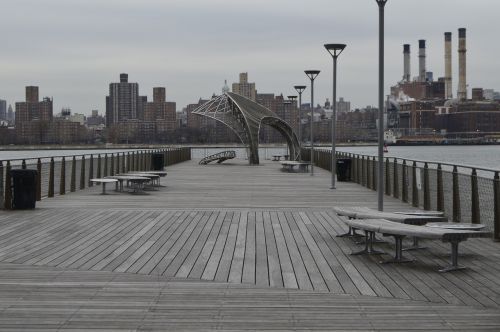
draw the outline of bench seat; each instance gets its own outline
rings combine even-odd
[[[366,240],[365,245],[365,249],[355,254],[380,254],[380,252],[373,250],[373,243],[374,233],[380,233],[386,236],[391,236],[395,237],[396,247],[395,257],[391,260],[385,262],[394,263],[401,263],[410,261],[403,257],[402,250],[402,241],[404,237],[413,237],[434,240],[440,240],[446,243],[450,243],[452,251],[451,256],[451,266],[440,270],[440,272],[446,272],[463,269],[464,267],[458,265],[458,243],[465,241],[469,238],[481,238],[490,237],[491,233],[487,231],[465,230],[457,230],[422,226],[400,223],[383,219],[349,219],[344,221],[350,228],[364,230]]]

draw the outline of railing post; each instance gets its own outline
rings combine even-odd
[[[403,159],[402,168],[402,201],[406,203],[408,202],[408,184],[407,177],[408,179],[407,172],[407,164],[405,159]]]
[[[101,168],[101,158],[100,154],[98,154],[97,167],[97,172],[96,176],[97,178],[101,178],[102,171]]]
[[[499,241],[500,239],[500,179],[499,172],[495,172],[494,179],[493,178],[494,200],[494,223],[493,236],[494,240]]]
[[[437,211],[443,211],[445,210],[444,205],[444,194],[443,179],[443,175],[442,168],[441,164],[438,164],[437,171]]]
[[[356,157],[357,161],[357,165],[358,179],[358,184],[362,185],[363,181],[362,161],[361,156],[357,155]]]
[[[127,152],[127,157],[126,172],[132,171],[131,170],[131,157],[130,152]]]
[[[391,191],[390,174],[390,165],[389,158],[386,158],[385,163],[385,194],[389,196],[391,195]]]
[[[126,163],[127,159],[124,151],[122,154],[122,173],[125,174],[127,172],[126,167],[127,166]]]
[[[477,173],[476,169],[472,169],[471,180],[471,218],[472,223],[476,224],[480,224],[480,210],[479,201],[478,182]]]
[[[114,153],[111,153],[110,162],[110,176],[114,176],[115,172],[114,163]]]
[[[371,161],[370,157],[367,156],[366,161],[366,187],[369,189],[371,189],[371,183],[372,185],[371,177],[373,173],[371,171],[371,166],[370,168]]]
[[[0,160],[0,209],[3,209],[4,207],[4,172],[3,161]]]
[[[11,177],[11,166],[10,161],[7,161],[6,168],[5,182],[4,195],[4,209],[8,210],[12,209],[12,204]]]
[[[372,189],[376,191],[377,189],[378,191],[377,186],[378,182],[377,181],[377,169],[378,165],[377,165],[379,161],[378,160],[377,161],[375,156],[373,156],[372,169]],[[383,161],[384,160],[380,161],[381,165],[382,168],[383,166]]]
[[[461,221],[461,214],[459,185],[458,170],[456,164],[453,168],[453,222],[457,223]]]
[[[393,169],[393,197],[395,198],[399,198],[399,184],[398,169],[397,158],[394,158]]]
[[[104,177],[106,177],[108,174],[108,157],[106,152],[104,158],[103,176]]]
[[[41,185],[42,169],[42,165],[41,160],[39,157],[37,160],[37,170],[38,174],[37,179],[37,190],[36,199],[37,201],[41,201]]]
[[[71,175],[70,190],[71,192],[75,192],[76,190],[76,158],[77,157],[73,156],[72,161]]]
[[[49,172],[49,179],[48,192],[48,196],[49,198],[54,197],[54,158],[52,157],[50,161]]]
[[[89,181],[94,178],[93,171],[93,156],[91,153],[89,161],[89,171],[88,182],[88,186],[91,187],[93,186],[93,182]]]
[[[417,171],[417,165],[415,161],[414,160],[412,167],[412,205],[415,207],[419,207],[419,199],[417,183],[416,177]]]
[[[66,190],[65,183],[66,176],[65,165],[65,158],[63,155],[61,162],[60,180],[59,193],[60,195],[64,195]]]
[[[86,156],[82,155],[81,164],[80,181],[80,190],[85,189],[85,174],[86,162],[85,157]]]
[[[424,166],[424,179],[423,184],[424,188],[424,210],[431,210],[430,188],[429,175],[429,169],[427,161]]]

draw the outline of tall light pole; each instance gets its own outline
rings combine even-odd
[[[287,97],[290,101],[293,106],[292,107],[292,111],[295,106],[296,108],[296,102],[297,96],[293,95],[289,95],[291,96],[287,96]],[[292,117],[290,120],[290,124],[292,124],[294,119]],[[295,159],[295,154],[294,157]],[[290,159],[291,161],[291,158]]]
[[[314,137],[313,133],[314,113],[314,82],[315,78],[319,75],[320,71],[318,70],[306,70],[305,73],[307,75],[311,82],[311,108],[310,135],[311,149],[310,153],[311,171],[311,176],[315,175],[314,174]]]
[[[377,176],[378,210],[383,212],[384,204],[384,177],[383,162],[384,158],[383,154],[384,138],[384,24],[384,8],[387,0],[374,0],[377,2],[379,9],[379,97],[379,112],[378,145],[378,172]]]
[[[299,96],[299,117],[298,115],[299,123],[299,160],[302,161],[302,153],[301,155],[302,149],[302,121],[301,123],[302,117],[302,94],[303,92],[306,88],[306,86],[301,85],[297,85],[295,86],[294,87],[297,92],[298,92]]]
[[[333,59],[333,85],[332,108],[332,114],[331,127],[332,125],[331,133],[332,137],[331,154],[331,190],[336,188],[335,178],[336,174],[336,110],[337,106],[336,97],[337,66],[337,60],[338,56],[342,53],[346,46],[345,44],[325,44],[324,46],[331,55]]]

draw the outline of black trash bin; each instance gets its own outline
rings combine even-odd
[[[35,170],[19,169],[15,169],[10,171],[12,182],[13,195],[12,196],[12,209],[35,209],[36,200],[37,182],[38,172]]]
[[[153,170],[158,171],[162,171],[164,168],[164,154],[162,153],[153,153],[152,156],[152,162]]]
[[[337,179],[339,181],[350,181],[351,160],[350,158],[339,158],[336,163]]]

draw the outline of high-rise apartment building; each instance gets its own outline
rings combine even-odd
[[[248,83],[248,73],[240,73],[239,76],[239,83],[233,83],[232,86],[232,92],[238,94],[254,101],[256,101],[256,92],[255,83]]]
[[[7,120],[7,104],[5,100],[0,99],[0,120]]]
[[[176,102],[166,102],[166,91],[164,87],[154,87],[153,90],[153,101],[144,104],[144,112],[143,121],[152,121],[156,122],[156,128],[158,133],[163,133],[168,131],[172,131],[176,129]]]
[[[349,101],[345,101],[344,98],[341,97],[337,103],[337,112],[342,113],[350,112],[351,110],[351,104]]]
[[[49,129],[50,124],[53,118],[53,102],[51,98],[46,97],[41,101],[39,101],[38,86],[26,86],[26,102],[16,102],[16,112],[15,121],[16,135],[19,141],[24,142],[43,142]]]
[[[106,121],[108,127],[115,124],[129,120],[142,118],[143,110],[143,104],[148,98],[144,96],[139,96],[139,88],[138,83],[128,83],[128,74],[122,73],[120,76],[120,83],[110,83],[109,88],[109,96],[106,97]]]

